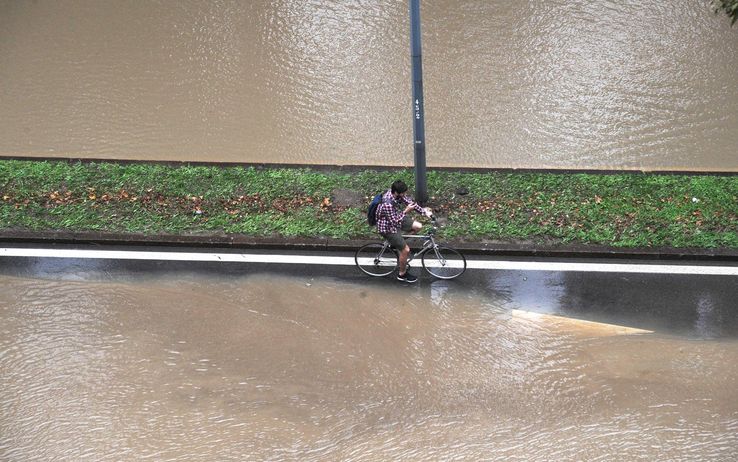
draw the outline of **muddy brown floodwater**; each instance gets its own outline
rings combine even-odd
[[[123,2],[95,0],[0,1],[0,156],[28,156],[178,161],[408,166],[413,164],[412,114],[408,1],[284,0],[215,1],[181,0],[147,0]],[[422,4],[424,83],[428,166],[464,167],[738,171],[738,86],[734,85],[738,63],[738,30],[725,14],[715,15],[708,0],[643,1],[639,0],[555,0],[519,2],[504,0],[433,0]]]
[[[526,460],[734,460],[738,454],[738,345],[734,339],[702,340],[667,334],[616,335],[623,332],[569,320],[516,316],[501,299],[434,283],[429,290],[412,290],[391,284],[372,285],[326,277],[291,277],[268,274],[223,277],[166,275],[115,280],[58,280],[0,274],[0,459],[9,461],[272,460]]]

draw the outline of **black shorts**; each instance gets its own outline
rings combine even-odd
[[[402,235],[402,231],[407,232],[412,231],[412,226],[414,221],[412,217],[406,215],[403,219],[400,231],[395,233],[381,234],[390,244],[393,248],[399,251],[403,250],[406,244],[406,242]]]

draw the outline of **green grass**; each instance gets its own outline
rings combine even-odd
[[[330,172],[296,168],[258,168],[144,164],[88,163],[0,160],[0,229],[40,231],[59,230],[157,234],[238,234],[252,236],[317,237],[344,239],[374,237],[374,231],[365,224],[365,209],[371,197],[399,178],[413,185],[413,175],[411,170],[382,171]],[[442,237],[470,241],[492,240],[506,242],[573,243],[627,247],[738,248],[738,176],[663,175],[634,173],[604,174],[505,172],[475,173],[429,171],[428,178],[430,205],[447,220]],[[331,202],[334,189],[356,190],[366,198],[366,203],[355,207],[338,207]],[[469,190],[467,195],[456,194],[461,186]]]

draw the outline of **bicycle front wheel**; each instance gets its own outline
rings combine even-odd
[[[442,279],[452,279],[461,275],[466,270],[466,259],[461,253],[450,247],[440,245],[426,251],[422,256],[422,265],[427,272],[437,278]]]
[[[356,264],[361,271],[371,276],[386,276],[392,273],[398,265],[398,256],[395,250],[390,247],[385,248],[383,244],[375,243],[365,245],[358,249],[355,255],[355,260]]]

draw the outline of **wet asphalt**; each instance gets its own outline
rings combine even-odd
[[[650,330],[663,335],[674,335],[697,339],[738,339],[738,276],[535,270],[467,270],[460,278],[450,281],[437,280],[417,267],[411,269],[420,279],[412,285],[397,281],[394,277],[372,278],[349,266],[257,263],[158,261],[65,258],[0,257],[0,274],[11,277],[53,279],[57,280],[137,282],[163,275],[203,276],[222,278],[239,278],[259,274],[287,275],[317,285],[327,281],[356,285],[357,296],[368,297],[375,291],[392,290],[401,298],[403,291],[414,291],[431,298],[440,291],[489,300],[493,306],[507,310],[519,310]],[[519,261],[546,261],[582,262],[582,259],[549,259],[518,258]],[[331,256],[352,256],[351,252],[319,252]],[[125,250],[152,250],[151,246],[141,247],[125,246]],[[90,247],[54,245],[54,248],[85,249]],[[113,246],[94,246],[99,250],[123,250]],[[183,249],[178,247],[177,251],[192,252],[205,251],[197,248]],[[608,260],[586,259],[588,263],[594,262],[607,264]],[[293,254],[316,255],[316,252],[287,252]],[[238,253],[234,250],[222,249],[217,251]],[[628,263],[617,259],[618,264]]]

